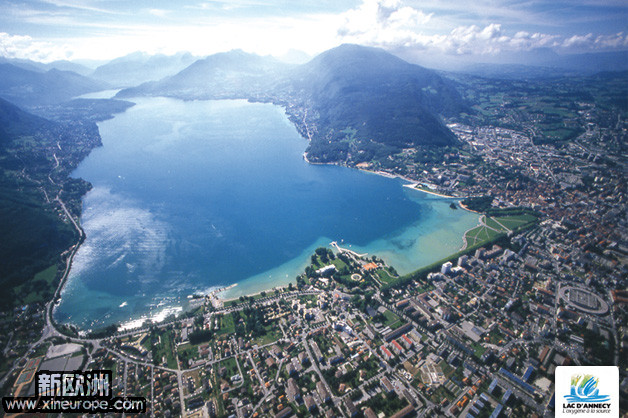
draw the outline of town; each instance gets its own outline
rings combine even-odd
[[[626,368],[628,278],[625,159],[620,144],[625,142],[626,124],[619,115],[586,102],[579,103],[568,122],[584,128],[575,138],[560,145],[534,140],[543,121],[524,119],[503,100],[497,107],[511,128],[452,120],[448,125],[462,145],[440,152],[411,147],[382,161],[359,161],[359,155],[350,156],[347,165],[407,179],[411,186],[427,192],[451,197],[452,209],[478,211],[479,225],[464,234],[459,252],[402,277],[375,254],[359,255],[337,243],[316,250],[307,269],[288,286],[226,301],[213,295],[193,295],[191,309],[179,316],[131,330],[111,328],[87,334],[52,323],[50,302],[40,299],[0,314],[3,395],[32,396],[35,392],[34,375],[39,370],[112,370],[115,396],[143,396],[148,402],[148,416],[235,417],[288,417],[292,416],[371,417],[445,416],[452,417],[529,417],[554,415],[554,370],[560,365],[618,365],[621,371],[620,390],[624,405],[628,395]],[[300,131],[309,132],[307,108],[287,109]]]

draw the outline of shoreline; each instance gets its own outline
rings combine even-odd
[[[436,196],[449,199],[457,199],[459,200],[464,198],[453,196],[447,195],[429,190],[422,188],[416,187],[419,185],[417,184],[409,184],[403,186],[405,187],[422,192]]]
[[[288,289],[288,286],[274,286],[274,287],[242,295],[240,296],[247,297],[254,297],[259,295],[263,292],[270,293],[268,292],[273,292],[277,290],[282,293],[285,289]],[[216,296],[216,298],[220,299],[222,305],[234,301],[239,301],[239,296],[237,297],[223,299]],[[237,286],[237,283],[236,283],[223,290],[225,291],[229,290],[229,288]]]
[[[484,215],[480,212],[476,211],[470,209],[461,202],[459,202],[459,204],[461,207],[461,208],[465,210],[479,215]]]
[[[443,198],[457,200],[461,208],[466,211],[481,215],[481,213],[469,209],[460,202],[465,197],[459,197],[447,195],[417,187],[420,183],[401,175],[393,174],[383,171],[377,171],[369,170],[357,167],[353,167],[333,162],[328,163],[314,162],[308,159],[308,155],[305,150],[301,156],[305,162],[312,165],[327,165],[343,167],[354,169],[359,171],[376,175],[392,179],[397,178],[409,183],[401,186],[421,192]],[[238,282],[217,292],[211,298],[218,300],[221,306],[228,302],[237,301],[240,297],[224,298],[219,295],[238,285]],[[251,297],[259,295],[263,292],[267,292],[277,290],[283,291],[288,286],[274,286],[266,289],[243,294],[244,297]],[[335,241],[329,244],[332,248],[336,248],[339,252],[346,251],[359,256],[363,256],[350,250],[339,247]],[[463,242],[463,247],[467,247],[466,234],[470,229],[463,232],[461,238]],[[312,138],[304,138],[310,142]],[[214,303],[212,299],[212,304]]]
[[[308,153],[304,150],[302,157],[307,164],[318,165],[333,165],[343,167],[352,168],[363,172],[370,173],[389,178],[398,178],[409,184],[402,184],[402,187],[406,187],[446,199],[463,199],[461,198],[442,194],[421,188],[416,187],[420,184],[416,181],[401,175],[389,173],[381,170],[376,171],[365,169],[336,162],[331,162],[327,163],[311,161],[308,157]],[[225,297],[225,293],[239,284],[235,283],[229,286],[217,289],[204,296],[209,299],[214,306],[222,306],[225,302],[238,299],[240,297],[232,297],[234,298]],[[262,292],[272,291],[276,289],[283,289],[288,286],[273,286],[269,283],[268,287],[264,289],[256,289],[250,293],[243,289],[244,293],[241,295],[248,297],[258,295]],[[306,126],[305,133],[309,136],[304,139],[311,141],[311,133],[304,116],[302,123]],[[67,280],[71,268],[69,264],[64,275]],[[462,234],[463,243],[467,231]],[[72,256],[78,251],[78,245]],[[291,121],[296,124],[301,121]],[[468,209],[461,204],[461,208]],[[62,284],[61,289],[65,284],[66,280]],[[60,291],[59,294],[59,302],[60,300]]]

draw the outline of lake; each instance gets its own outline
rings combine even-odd
[[[227,295],[233,297],[295,282],[295,276],[303,271],[316,247],[336,241],[353,250],[381,256],[403,274],[456,252],[462,245],[463,232],[477,224],[477,214],[448,208],[451,201],[403,187],[402,181],[338,166],[309,165],[302,157],[307,144],[278,106],[236,100],[187,102],[164,98],[134,99],[137,105],[99,125],[103,146],[92,151],[72,175],[90,181],[94,187],[84,198],[82,224],[87,236],[76,255],[60,303],[53,312],[57,321],[88,329],[150,317],[157,320],[186,307],[188,295],[238,283]]]

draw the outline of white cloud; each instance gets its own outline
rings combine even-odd
[[[562,42],[561,46],[565,48],[596,49],[611,49],[624,48],[628,47],[628,35],[626,35],[622,32],[611,35],[598,35],[596,36],[591,33],[583,36],[579,35],[575,35],[566,39]]]
[[[71,1],[61,0],[43,0],[43,2],[53,5],[59,8],[64,8],[97,13],[106,14],[120,15],[122,13],[113,10],[100,8],[92,5],[90,1],[79,1],[75,0]]]
[[[309,54],[316,54],[342,43],[353,43],[382,47],[390,50],[423,51],[449,56],[494,55],[504,52],[526,51],[546,46],[562,53],[624,48],[628,47],[628,38],[623,32],[612,35],[557,35],[534,30],[513,22],[530,21],[537,22],[537,16],[530,17],[522,6],[502,7],[489,0],[479,0],[470,7],[468,19],[462,15],[462,6],[436,0],[424,0],[410,4],[411,0],[364,0],[356,7],[341,13],[303,13],[290,16],[243,16],[237,12],[215,13],[211,9],[220,9],[229,2],[225,0],[206,1],[195,4],[196,9],[190,13],[190,6],[179,9],[146,8],[134,18],[126,19],[95,18],[89,19],[80,14],[68,13],[68,8],[106,12],[97,7],[101,3],[90,0],[44,0],[65,9],[52,12],[24,8],[10,11],[14,17],[31,25],[55,29],[56,38],[42,40],[4,34],[0,39],[0,55],[48,61],[67,57],[109,59],[135,51],[171,54],[181,50],[187,50],[197,55],[205,55],[237,48],[261,54],[281,55],[292,49],[302,50]],[[260,0],[236,0],[235,6],[259,4]],[[84,36],[64,36],[64,26]],[[478,18],[485,7],[484,18]]]
[[[169,11],[161,9],[151,9],[147,12],[150,14],[154,16],[161,17],[165,17],[169,12]]]
[[[455,55],[494,55],[503,52],[529,51],[536,48],[549,47],[566,52],[577,52],[589,50],[614,49],[628,47],[628,37],[622,33],[611,35],[576,35],[569,37],[538,32],[532,33],[521,31],[514,33],[504,29],[501,23],[489,23],[483,26],[473,25],[461,25],[454,28],[447,34],[434,33],[434,28],[439,26],[446,27],[451,22],[447,19],[442,19],[433,13],[427,13],[418,9],[402,5],[401,0],[364,0],[360,6],[343,14],[343,23],[338,29],[338,36],[342,41],[394,49],[434,50],[436,52]]]
[[[42,62],[48,62],[56,60],[67,59],[73,55],[65,45],[59,46],[50,42],[36,41],[29,36],[11,35],[0,31],[0,55],[7,58],[22,59],[29,59]]]
[[[403,38],[412,30],[417,27],[428,22],[432,18],[432,14],[427,14],[413,8],[401,5],[400,0],[365,0],[358,8],[350,10],[342,15],[342,23],[337,32],[342,37],[350,36],[355,37],[363,37],[368,39],[372,42],[377,42],[386,39],[391,40]]]

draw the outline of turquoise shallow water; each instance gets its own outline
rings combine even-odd
[[[136,106],[99,125],[104,146],[93,151],[80,165],[73,175],[90,181],[95,187],[84,198],[83,226],[88,237],[77,253],[60,304],[54,311],[57,321],[73,323],[84,329],[162,314],[185,307],[188,295],[235,283],[239,285],[227,293],[233,297],[285,284],[302,272],[314,249],[335,240],[358,251],[379,254],[403,273],[441,258],[462,246],[462,232],[478,223],[476,214],[448,209],[449,201],[402,187],[401,181],[341,167],[309,165],[301,157],[307,144],[278,106],[240,101],[182,101],[164,98],[138,99]]]

